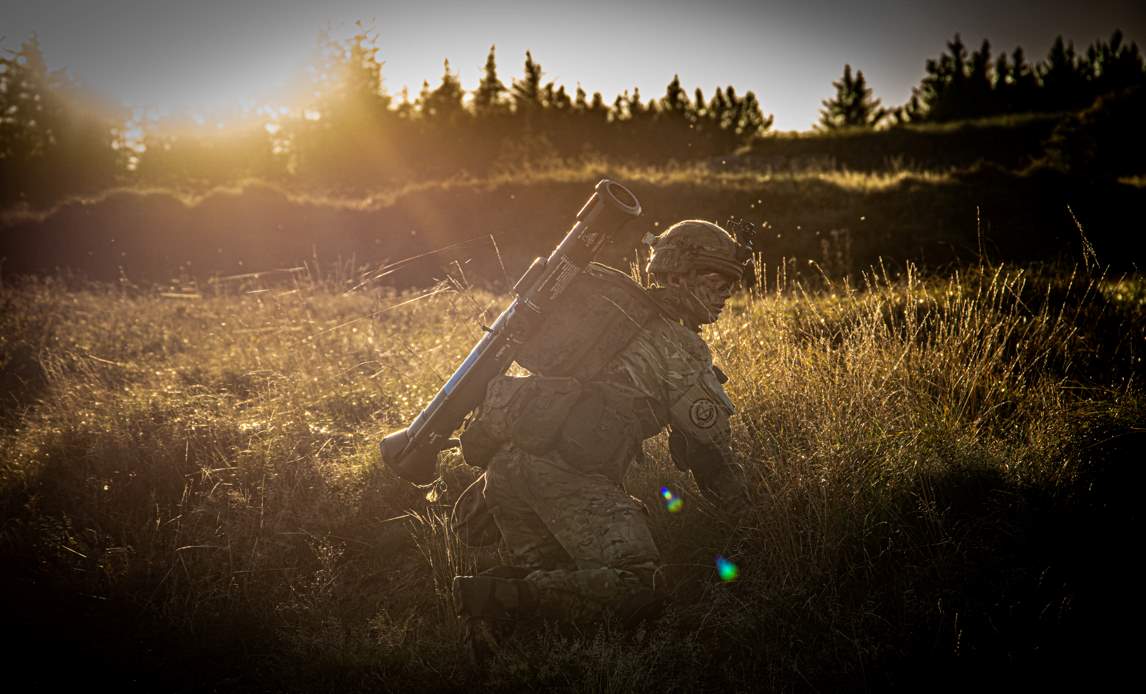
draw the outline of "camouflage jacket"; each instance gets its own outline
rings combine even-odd
[[[567,377],[528,376],[501,376],[491,381],[484,401],[462,435],[463,454],[470,463],[484,468],[502,446],[513,445],[535,455],[548,455],[555,451],[565,463],[587,474],[602,474],[620,484],[631,462],[643,454],[641,442],[669,427],[672,459],[679,468],[692,471],[702,489],[731,465],[729,419],[734,409],[722,386],[723,375],[714,367],[709,349],[696,331],[672,319],[667,309],[650,318],[593,379],[583,382]]]
[[[611,360],[601,377],[604,381],[629,387],[642,395],[633,402],[656,422],[654,434],[669,426],[672,457],[679,468],[692,470],[701,485],[719,475],[731,463],[730,436],[730,417],[736,409],[721,385],[726,379],[714,365],[709,347],[696,332],[665,316],[658,316],[649,322],[633,341]]]

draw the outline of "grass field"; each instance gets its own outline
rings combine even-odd
[[[506,299],[453,281],[416,295],[298,275],[266,284],[193,285],[166,292],[123,285],[71,286],[61,280],[31,279],[0,289],[0,448],[0,556],[4,563],[3,610],[20,643],[8,652],[15,675],[44,684],[100,682],[147,691],[404,691],[489,688],[593,691],[673,691],[946,689],[973,682],[1053,689],[1100,682],[1129,667],[1135,644],[1120,639],[1114,625],[1139,626],[1138,576],[1129,569],[1142,524],[1137,494],[1146,419],[1142,358],[1146,352],[1146,283],[1094,270],[978,266],[941,276],[869,272],[852,283],[799,284],[770,269],[705,332],[740,410],[734,421],[735,451],[750,472],[754,507],[744,518],[731,518],[698,496],[690,481],[670,464],[662,438],[646,442],[649,463],[630,472],[627,489],[647,503],[674,599],[666,616],[636,632],[535,627],[512,642],[482,678],[463,658],[448,588],[452,575],[498,563],[497,552],[464,548],[443,520],[471,473],[456,456],[443,455],[441,485],[416,490],[378,466],[376,443],[384,433],[404,425],[435,392]],[[718,553],[738,563],[740,579],[722,583],[712,562]],[[659,502],[662,485],[684,496],[684,508],[672,514]]]

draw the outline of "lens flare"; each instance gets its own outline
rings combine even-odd
[[[677,496],[667,487],[661,487],[661,495],[665,502],[667,510],[671,513],[675,513],[681,510],[683,506],[683,499]]]
[[[727,582],[733,581],[737,579],[739,575],[739,569],[736,564],[724,557],[717,554],[715,560],[718,573],[722,581]]]

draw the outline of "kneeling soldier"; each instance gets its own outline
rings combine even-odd
[[[587,384],[571,379],[502,377],[491,383],[477,417],[462,437],[465,456],[485,463],[484,500],[516,565],[453,579],[455,607],[465,621],[467,648],[479,662],[518,619],[533,617],[579,622],[601,619],[608,611],[630,624],[655,615],[663,604],[656,580],[660,560],[642,507],[621,486],[628,467],[640,454],[641,442],[668,427],[671,456],[678,467],[690,470],[700,490],[726,508],[741,510],[747,502],[744,484],[731,455],[729,418],[734,409],[722,386],[726,379],[699,334],[700,325],[715,322],[744,271],[751,254],[722,228],[710,222],[690,220],[674,225],[653,239],[647,270],[654,285],[643,291],[655,309]],[[544,413],[557,413],[555,442],[540,446],[529,443],[547,429]]]

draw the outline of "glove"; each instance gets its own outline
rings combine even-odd
[[[741,477],[734,468],[724,467],[712,474],[702,477],[697,477],[698,486],[702,494],[717,506],[728,511],[737,516],[744,515],[752,508],[746,485]]]

